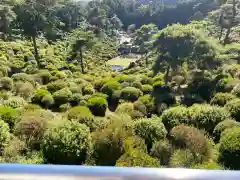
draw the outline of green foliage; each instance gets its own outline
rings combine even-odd
[[[41,101],[41,105],[42,103],[44,107],[49,108],[54,104],[54,99],[51,94],[46,94],[46,95],[42,97]]]
[[[48,91],[52,93],[57,91],[60,90],[66,86],[66,82],[65,82],[61,80],[56,80],[58,81],[49,82],[51,83],[47,84],[47,87]]]
[[[105,93],[106,94],[110,97],[112,96],[112,95],[115,91],[120,89],[120,83],[113,81],[109,82],[108,82],[102,86],[104,87],[101,88],[101,92]]]
[[[236,121],[240,121],[240,99],[235,99],[233,100],[228,102],[225,106],[226,109],[230,112],[232,117],[236,119]]]
[[[39,104],[41,104],[43,97],[45,97],[47,95],[51,95],[48,90],[42,89],[37,89],[35,94],[32,99],[32,103]]]
[[[240,136],[240,129],[239,127],[237,128],[231,128],[224,131],[221,136],[219,144],[219,158],[220,162],[224,164],[225,167],[237,170],[240,169],[239,162],[239,158],[240,144],[239,140]]]
[[[216,125],[220,122],[230,118],[230,114],[225,108],[216,106],[212,106],[207,104],[200,105],[202,104],[195,104],[189,108],[189,116],[191,119],[193,124],[195,124],[198,128],[203,129],[205,129],[207,132],[212,133]]]
[[[215,105],[224,106],[227,102],[232,100],[236,98],[235,96],[229,93],[217,93],[211,100],[211,104]]]
[[[152,148],[151,151],[151,155],[154,157],[158,158],[160,160],[160,164],[164,166],[167,166],[169,164],[170,158],[172,154],[173,150],[173,148],[170,142],[166,139],[162,140],[161,140],[154,143]]]
[[[167,134],[167,132],[164,126],[159,120],[153,119],[154,120],[148,119],[141,119],[137,121],[134,126],[134,130],[135,134],[144,139],[147,146],[149,150],[150,150],[154,141],[157,141],[165,138]]]
[[[19,115],[18,111],[17,111],[11,107],[4,106],[0,106],[0,118],[9,125],[10,129],[12,129],[16,123],[17,123],[19,119]]]
[[[189,112],[187,108],[183,106],[177,106],[179,107],[174,107],[164,111],[162,115],[162,121],[168,131],[169,131],[174,127],[184,123],[184,124],[188,124],[190,119],[189,116]]]
[[[59,106],[68,102],[69,102],[70,99],[72,95],[72,92],[67,88],[63,88],[65,89],[62,89],[58,91],[57,91],[53,94],[54,102],[55,100],[55,105]]]
[[[13,86],[13,80],[11,78],[7,77],[2,77],[0,80],[0,88],[3,90],[12,90]]]
[[[225,120],[219,123],[214,129],[213,136],[214,134],[214,139],[215,141],[219,141],[220,138],[223,131],[224,132],[226,129],[236,127],[240,127],[240,123],[234,120],[228,119],[230,120]]]
[[[133,87],[125,87],[127,88],[123,88],[121,92],[121,99],[134,102],[135,101],[140,97],[141,93],[141,91]]]
[[[3,101],[3,105],[6,106],[8,106],[14,108],[18,108],[23,106],[27,103],[26,102],[23,98],[16,96],[14,96],[12,97],[7,100]]]
[[[153,87],[151,85],[147,84],[142,86],[142,90],[143,94],[151,94],[151,93],[153,89]]]
[[[78,122],[68,121],[58,126],[50,128],[45,134],[44,137],[44,142],[41,147],[46,162],[56,164],[79,164],[79,165],[85,162],[89,155],[90,155],[91,151],[92,142],[89,129],[86,125],[80,124]]]
[[[9,127],[7,123],[6,123],[2,120],[0,120],[0,147],[2,148],[7,144],[10,139],[11,136]]]
[[[89,108],[95,116],[103,116],[104,118],[108,105],[107,100],[101,97],[93,97],[89,99],[88,100],[88,106]]]

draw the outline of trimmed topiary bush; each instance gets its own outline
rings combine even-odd
[[[47,84],[47,88],[49,92],[53,93],[64,88],[65,88],[67,83],[63,80],[58,80],[51,82]]]
[[[71,105],[72,106],[76,106],[80,105],[80,102],[84,99],[82,95],[83,94],[78,93],[74,93],[71,97],[69,101]]]
[[[33,78],[29,75],[25,73],[15,73],[17,74],[13,74],[11,78],[15,81],[27,82],[31,82],[29,83],[34,84]]]
[[[146,106],[147,110],[147,112],[152,114],[152,112],[153,114],[156,108],[154,102],[154,98],[150,95],[149,94],[147,95],[142,96],[139,98],[139,102],[140,101]]]
[[[240,140],[239,142],[240,136],[240,129],[239,127],[237,128],[231,128],[224,131],[221,136],[219,144],[219,161],[224,164],[224,166],[231,169],[238,170],[240,169],[240,163],[239,165],[240,159],[239,153],[240,151]]]
[[[151,94],[153,90],[153,87],[151,85],[147,84],[146,85],[142,85],[142,90],[143,94]]]
[[[123,103],[119,105],[118,106],[115,112],[118,114],[120,114],[125,113],[130,115],[133,111],[134,109],[133,103]]]
[[[145,85],[146,84],[152,85],[153,83],[153,79],[149,77],[145,76],[142,76],[141,79],[141,84]]]
[[[232,117],[235,118],[236,121],[240,122],[240,99],[235,99],[233,100],[228,102],[225,106],[226,109],[230,112]]]
[[[231,115],[230,114],[225,108],[217,106],[213,106],[206,104],[196,104],[188,108],[189,112],[189,116],[191,119],[192,124],[201,129],[204,129],[211,134],[212,134],[213,131],[216,125],[220,122],[230,118]]]
[[[132,83],[132,87],[134,87],[140,90],[142,90],[142,86],[141,82],[137,81],[136,81]]]
[[[158,158],[160,160],[160,164],[164,166],[167,166],[169,163],[169,161],[173,151],[173,148],[171,144],[168,140],[164,139],[166,140],[161,140],[154,143],[152,148],[151,151],[151,155],[154,157]]]
[[[120,83],[113,81],[109,81],[111,82],[107,82],[106,85],[105,83],[101,89],[101,93],[102,91],[103,93],[108,95],[110,98],[114,92],[120,89]]]
[[[148,150],[150,150],[154,141],[157,141],[165,138],[167,134],[167,132],[163,124],[159,121],[154,119],[155,120],[147,119],[141,119],[137,121],[134,126],[134,130],[135,134],[144,139],[146,144],[148,148]]]
[[[3,90],[12,90],[13,86],[13,80],[11,78],[7,77],[2,77],[0,80],[0,88]]]
[[[108,102],[106,101],[107,100],[101,97],[93,97],[89,99],[88,100],[88,106],[89,108],[95,116],[100,116],[104,117],[108,106]]]
[[[7,106],[14,108],[18,108],[23,106],[27,103],[26,102],[23,98],[16,96],[11,97],[10,99],[6,100],[3,101],[2,105]]]
[[[94,86],[87,84],[89,85],[84,86],[82,91],[83,93],[83,95],[91,95],[95,93],[95,91],[93,87]]]
[[[164,111],[162,115],[162,121],[168,131],[170,131],[172,128],[181,124],[189,124],[190,122],[189,123],[190,118],[189,117],[189,113],[187,108],[183,106],[177,106]]]
[[[42,100],[43,97],[47,95],[51,95],[49,91],[44,89],[37,89],[35,93],[35,94],[32,99],[32,103],[39,104],[41,104]]]
[[[15,85],[15,89],[16,95],[17,95],[24,98],[26,101],[27,99],[27,101],[31,99],[35,92],[35,90],[32,84],[28,82],[23,83],[21,82],[17,82]]]
[[[226,103],[236,98],[237,97],[232,94],[228,93],[217,93],[211,100],[211,104],[214,105],[224,106]]]
[[[53,96],[55,103],[56,106],[59,106],[63,104],[68,103],[72,95],[72,92],[67,88],[63,88],[65,89],[62,89],[58,91],[56,91],[53,95]]]
[[[193,154],[193,155],[197,156],[203,160],[205,160],[209,159],[210,153],[210,145],[205,135],[196,128],[183,125],[180,125],[173,128],[170,133],[173,144],[178,148],[189,149]]]
[[[51,94],[46,94],[48,95],[43,96],[41,100],[41,105],[42,103],[44,107],[49,108],[54,104],[54,99]]]
[[[84,163],[90,154],[91,152],[92,142],[89,129],[86,125],[82,124],[80,124],[77,122],[68,121],[56,127],[51,128],[45,133],[44,138],[44,142],[41,148],[43,153],[43,155],[47,163],[60,164],[67,164],[69,165],[74,164],[74,165],[78,164],[80,165]]]
[[[15,124],[19,121],[19,116],[20,116],[17,110],[16,110],[11,107],[4,106],[0,106],[0,116],[1,120],[2,120],[8,124],[11,130],[13,128]]]
[[[227,129],[230,128],[236,127],[240,127],[240,123],[234,120],[228,119],[230,120],[225,120],[221,122],[215,127],[213,132],[214,138],[214,140],[218,142],[220,138],[222,132]]]
[[[121,95],[121,99],[134,102],[134,101],[138,100],[139,96],[140,98],[141,92],[141,91],[133,87],[127,87],[123,89],[122,88]]]
[[[237,96],[238,97],[240,97],[240,84],[236,84],[238,85],[235,85],[231,92],[233,94]]]

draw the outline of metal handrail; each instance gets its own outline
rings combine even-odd
[[[135,168],[108,167],[75,166],[46,165],[31,165],[9,164],[0,164],[0,180],[41,180],[46,180],[50,179],[53,180],[94,180],[240,180],[240,171],[226,171],[218,170],[214,171],[210,170],[204,170],[182,169],[166,169]]]

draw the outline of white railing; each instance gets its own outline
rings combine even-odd
[[[101,167],[79,166],[70,166],[48,165],[28,165],[6,164],[0,164],[0,180],[64,180],[122,180],[240,180],[240,171],[216,171],[204,170],[182,169],[159,169],[137,168],[128,168],[106,167]]]

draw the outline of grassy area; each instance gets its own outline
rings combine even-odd
[[[117,57],[115,58],[114,58],[108,61],[107,64],[112,66],[117,65],[119,66],[128,67],[131,62],[134,62],[138,59],[136,58],[129,58]]]

